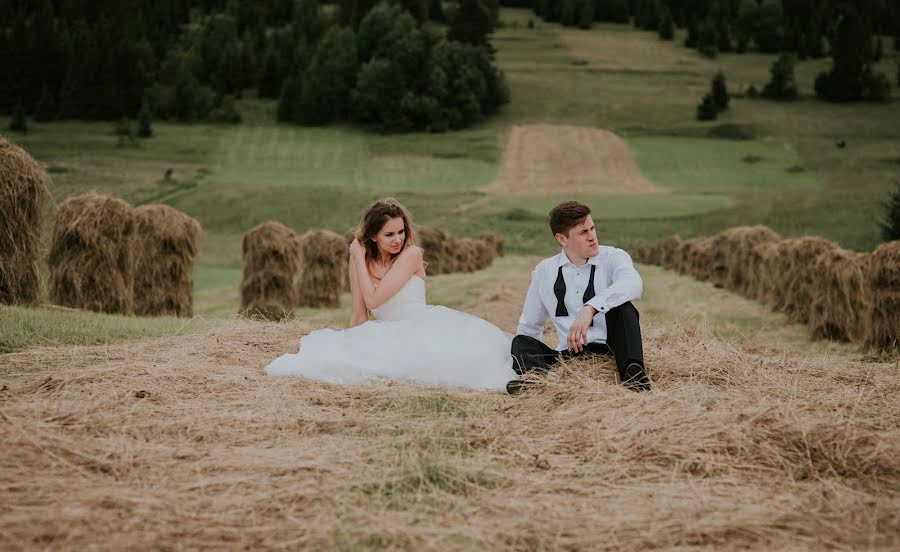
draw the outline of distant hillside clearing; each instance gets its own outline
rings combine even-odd
[[[557,194],[625,195],[663,193],[642,176],[626,143],[614,133],[602,129],[570,126],[540,124],[514,126],[508,136],[498,177],[486,190],[491,194],[520,196]]]

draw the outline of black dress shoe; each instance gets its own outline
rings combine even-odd
[[[531,380],[522,380],[518,379],[516,380],[512,380],[507,383],[506,388],[507,392],[511,395],[517,395],[530,389],[534,389],[540,386],[539,382]]]
[[[650,390],[651,386],[650,381],[645,372],[644,368],[640,363],[632,362],[626,366],[621,378],[624,386],[633,391],[645,391]]]

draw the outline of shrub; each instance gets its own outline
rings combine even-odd
[[[13,112],[9,127],[9,130],[23,133],[27,133],[28,131],[26,116],[24,108],[20,101],[16,106]]]
[[[716,119],[718,115],[718,109],[714,99],[711,93],[706,93],[697,108],[697,119],[703,121]]]
[[[730,98],[728,93],[724,74],[720,71],[714,77],[711,84],[711,93],[715,102],[715,103],[719,110],[727,110]]]

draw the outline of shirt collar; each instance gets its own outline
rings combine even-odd
[[[561,252],[555,257],[556,265],[557,267],[561,267],[571,263],[574,266],[566,255],[565,251],[561,249]],[[601,265],[600,258],[602,251],[593,257],[592,257],[587,260],[587,264],[599,266]]]

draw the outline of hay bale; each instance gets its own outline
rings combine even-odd
[[[653,254],[653,249],[644,239],[637,239],[633,245],[630,254],[633,260],[636,262],[648,264],[657,264],[650,261]]]
[[[676,259],[679,247],[682,241],[680,237],[676,235],[664,239],[659,245],[660,253],[660,265],[665,268],[673,270],[676,264]]]
[[[46,201],[49,197],[48,177],[44,168],[22,149],[0,138],[0,304],[32,304],[40,301],[41,287],[38,272],[39,250],[43,228],[43,214]]]
[[[474,257],[474,266],[476,270],[481,270],[490,266],[497,255],[496,245],[493,243],[483,239],[472,240],[475,248]]]
[[[681,262],[684,271],[700,281],[707,281],[711,280],[713,276],[712,253],[713,238],[699,238],[685,241],[679,249],[684,257]]]
[[[782,240],[770,242],[762,242],[752,248],[748,265],[749,274],[747,278],[748,284],[747,293],[754,293],[751,297],[763,303],[773,306],[776,292],[774,288],[781,286],[781,270],[776,267],[782,246]]]
[[[240,286],[242,299],[239,313],[249,316],[272,320],[278,320],[293,317],[293,311],[298,302],[298,288],[297,283],[300,266],[300,240],[294,231],[275,221],[268,221],[257,226],[243,236],[242,247],[244,269],[243,278]]]
[[[776,242],[781,239],[778,233],[765,226],[758,225],[746,227],[738,227],[727,230],[724,234],[727,246],[723,252],[725,272],[723,284],[725,288],[740,293],[746,297],[755,298],[757,283],[753,280],[757,268],[752,264],[758,260],[754,255],[754,248],[761,243]]]
[[[790,321],[806,323],[809,319],[810,307],[814,295],[820,292],[815,287],[816,282],[814,262],[818,256],[837,247],[834,243],[819,237],[803,237],[782,242],[784,246],[783,254],[780,262],[783,268],[783,279],[782,287],[784,291],[778,306],[782,308]]]
[[[502,257],[505,253],[505,237],[499,233],[491,232],[486,232],[481,234],[480,239],[486,242],[494,252],[494,257]]]
[[[303,267],[298,292],[298,306],[336,308],[340,306],[340,296],[343,284],[346,260],[348,256],[345,238],[329,230],[321,230],[305,234],[301,240],[301,254]]]
[[[199,222],[187,215],[167,205],[155,204],[138,207],[135,211],[137,220],[134,291],[135,314],[150,316],[171,315],[181,317],[192,317],[192,275],[201,229]]]
[[[846,341],[862,342],[870,316],[869,310],[871,306],[869,288],[866,278],[866,268],[870,255],[836,248],[824,252],[815,259],[811,272],[814,280],[814,289],[818,291],[813,295],[810,307],[808,324],[814,337]]]
[[[477,270],[478,256],[478,241],[470,238],[464,238],[457,241],[455,245],[454,254],[456,261],[457,271],[462,272],[473,272]]]
[[[444,231],[433,227],[420,227],[418,234],[418,244],[422,247],[426,264],[426,274],[431,275],[450,273],[458,270],[455,249],[457,239]]]
[[[91,193],[65,200],[58,208],[51,250],[48,258],[50,297],[51,301],[59,305],[107,313],[134,314],[133,288],[134,284],[134,245],[137,223],[135,209],[127,203],[117,198]]]
[[[881,244],[870,256],[866,268],[868,287],[871,294],[871,304],[869,319],[865,329],[865,345],[884,350],[893,350],[900,349],[900,240]]]

